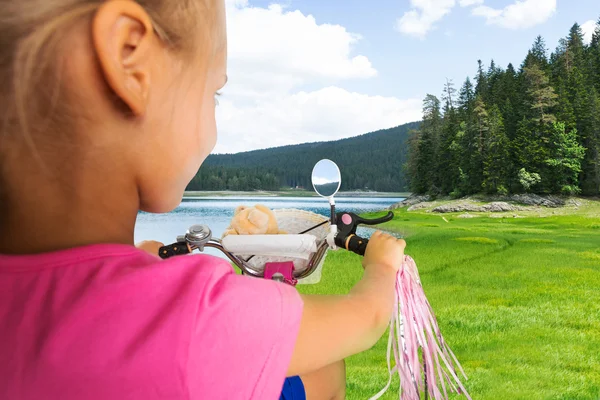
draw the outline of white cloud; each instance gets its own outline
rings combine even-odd
[[[366,56],[361,55],[351,56],[353,46],[360,40],[361,36],[348,32],[342,25],[318,24],[312,16],[306,16],[298,11],[285,11],[281,5],[272,5],[267,8],[250,7],[247,0],[228,0],[228,21],[229,73],[231,80],[225,92],[229,95],[236,95],[252,101],[259,97],[270,98],[282,92],[287,92],[306,84],[339,82],[346,79],[375,77],[377,73]]]
[[[517,0],[513,3],[503,8],[494,8],[484,5],[485,0],[458,0],[458,4],[462,7],[472,7],[472,15],[485,18],[488,24],[510,29],[524,29],[538,25],[546,21],[556,12],[557,0]],[[456,5],[457,0],[409,0],[412,8],[396,21],[396,29],[402,33],[422,39],[432,30],[436,29],[436,23],[443,19]]]
[[[376,72],[367,57],[360,55],[351,57],[352,46],[362,38],[358,35],[350,33],[343,26],[326,24],[318,25],[313,16],[305,16],[299,11],[285,12],[281,5],[274,4],[268,8],[242,7],[229,8],[228,31],[230,36],[229,49],[232,61],[242,61],[249,64],[266,64],[298,74],[304,78],[312,77],[335,78],[361,78],[375,76]]]
[[[484,0],[460,0],[459,4],[460,4],[461,7],[468,7],[476,5],[482,5],[484,2]]]
[[[581,25],[581,26],[584,36],[584,41],[587,45],[591,42],[593,34],[596,28],[597,23],[593,20],[590,20]]]
[[[526,29],[544,23],[556,12],[557,0],[517,0],[516,2],[507,6],[502,9],[498,9],[482,5],[475,7],[472,12],[473,15],[484,17],[489,25],[495,25],[510,29]]]
[[[219,137],[215,153],[227,153],[305,142],[332,140],[390,127],[421,118],[421,101],[374,96],[350,92],[342,88],[345,81],[355,79],[368,79],[376,77],[377,72],[366,55],[354,54],[354,47],[362,38],[339,25],[319,24],[314,17],[273,4],[267,8],[254,7],[246,0],[227,0],[228,26],[228,69],[229,81],[223,92],[217,111]]]
[[[397,20],[396,29],[402,33],[422,39],[426,36],[428,32],[436,28],[435,23],[439,21],[446,15],[447,15],[456,4],[456,0],[410,0],[412,9],[404,13],[404,15]]]

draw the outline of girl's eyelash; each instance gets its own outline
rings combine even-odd
[[[218,90],[215,94],[215,104],[218,105],[219,105],[218,97],[222,96],[221,95],[221,92],[218,92]]]

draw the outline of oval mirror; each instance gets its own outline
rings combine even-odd
[[[327,159],[321,160],[314,166],[311,179],[314,190],[322,197],[331,198],[337,193],[341,185],[341,174],[337,164],[332,161]]]

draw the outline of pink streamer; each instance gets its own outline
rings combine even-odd
[[[446,344],[441,333],[432,309],[425,295],[414,260],[406,255],[401,269],[398,273],[396,284],[396,307],[390,322],[387,356],[387,361],[389,376],[386,386],[369,400],[379,399],[389,388],[393,376],[396,372],[400,379],[400,390],[399,399],[404,400],[417,400],[421,398],[421,394],[425,394],[425,398],[436,400],[448,400],[448,389],[452,392],[466,395],[467,399],[472,400],[461,382],[456,371],[456,366],[467,380],[466,375],[452,351]],[[393,353],[395,364],[392,368],[391,357]],[[421,349],[422,358],[418,357]]]

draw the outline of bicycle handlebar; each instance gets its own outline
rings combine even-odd
[[[204,247],[216,248],[224,254],[246,274],[257,277],[262,277],[262,272],[257,270],[247,262],[251,259],[245,260],[233,254],[225,249],[220,240],[212,238],[209,227],[203,225],[194,225],[188,231],[186,235],[177,238],[177,242],[160,248],[159,256],[164,259],[175,256],[188,254],[197,249],[203,251]],[[361,217],[353,213],[339,212],[336,216],[337,233],[334,239],[335,245],[359,255],[364,256],[369,240],[356,235],[357,226],[361,224],[368,225],[377,225],[389,221],[394,217],[391,211],[385,217],[369,220]],[[311,275],[321,262],[329,246],[327,240],[321,240],[317,246],[317,250],[312,256],[306,269],[295,274],[295,279],[301,279]]]
[[[215,248],[224,254],[232,262],[246,274],[256,277],[262,277],[262,271],[257,270],[244,259],[235,255],[224,248],[220,240],[212,238],[201,246],[204,247]],[[317,244],[317,249],[310,258],[306,269],[294,273],[295,279],[302,279],[307,277],[313,273],[317,268],[328,250],[329,246],[326,240],[322,240]],[[159,249],[159,256],[164,259],[179,255],[191,254],[193,250],[201,248],[190,243],[181,240],[176,243],[164,246]]]

